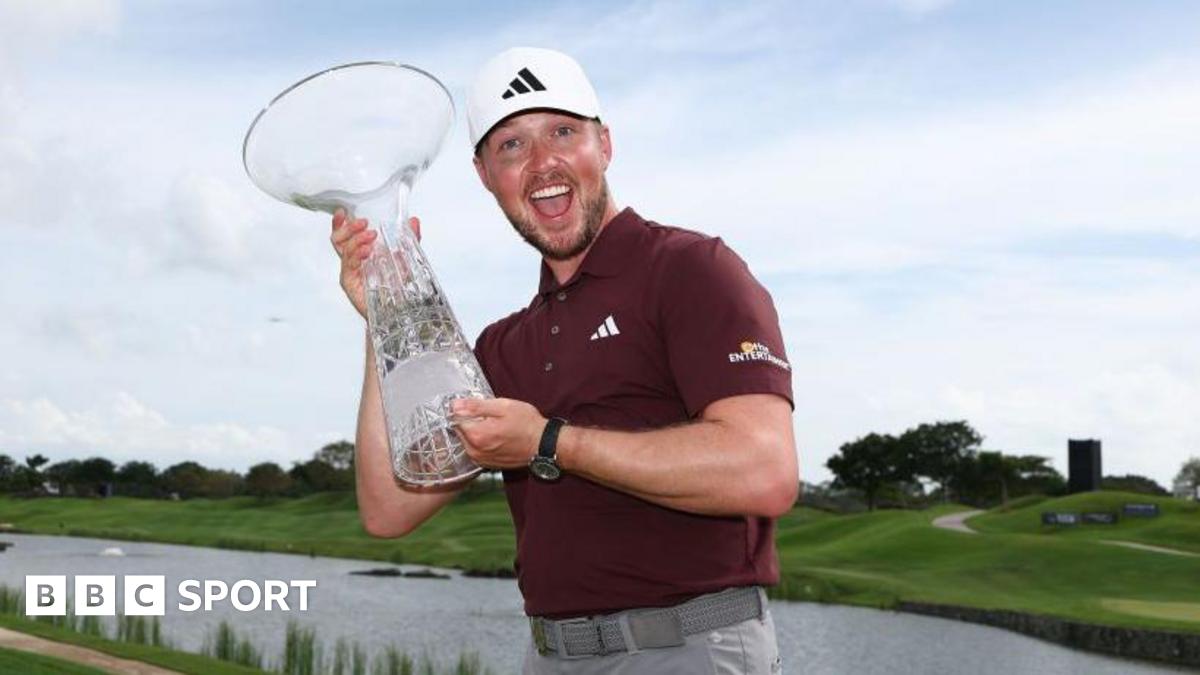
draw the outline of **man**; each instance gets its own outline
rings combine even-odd
[[[774,628],[761,587],[778,581],[773,519],[792,507],[798,488],[798,470],[791,424],[791,379],[771,298],[722,240],[647,222],[631,209],[618,209],[604,176],[614,151],[593,88],[577,62],[556,51],[520,48],[503,52],[483,67],[470,94],[468,117],[477,175],[521,236],[542,255],[540,285],[529,306],[485,328],[474,349],[498,399],[457,401],[453,409],[471,458],[484,467],[502,470],[517,535],[516,570],[533,630],[524,670],[528,673],[767,673],[780,671]],[[429,518],[461,490],[415,491],[397,486],[392,477],[369,338],[357,440],[358,499],[365,528],[374,536],[402,536]],[[375,240],[362,221],[347,222],[339,212],[331,239],[342,260],[342,286],[364,317],[361,266]]]

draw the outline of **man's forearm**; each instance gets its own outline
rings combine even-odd
[[[564,427],[558,439],[558,459],[564,470],[607,486],[674,509],[709,515],[758,515],[774,517],[788,510],[796,498],[798,472],[788,404],[779,399],[760,402],[753,414],[769,418],[752,424],[737,419],[738,408],[727,409],[726,415],[706,418],[686,425],[642,432],[626,432],[570,426]],[[764,414],[763,405],[774,407]]]

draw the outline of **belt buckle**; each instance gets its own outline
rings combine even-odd
[[[537,617],[530,617],[529,619],[534,646],[538,654],[545,657],[551,653],[547,642],[545,628],[546,622]]]
[[[557,643],[557,657],[566,660],[575,660],[608,654],[600,630],[600,622],[590,617],[579,617],[551,622],[551,628],[554,632]],[[592,654],[587,653],[575,654],[570,653],[563,635],[564,626],[577,624],[587,625],[591,624],[594,628],[599,646],[599,651]]]

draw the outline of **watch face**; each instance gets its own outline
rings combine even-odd
[[[535,457],[531,462],[529,466],[531,472],[536,477],[542,480],[549,481],[557,480],[561,474],[559,467],[551,460],[543,457]]]

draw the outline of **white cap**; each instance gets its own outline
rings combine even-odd
[[[519,47],[507,50],[492,58],[479,72],[468,96],[468,122],[471,145],[475,147],[497,123],[515,113],[530,109],[545,108],[560,110],[587,118],[600,117],[600,109],[596,93],[580,65],[569,56],[557,51],[538,48]]]

